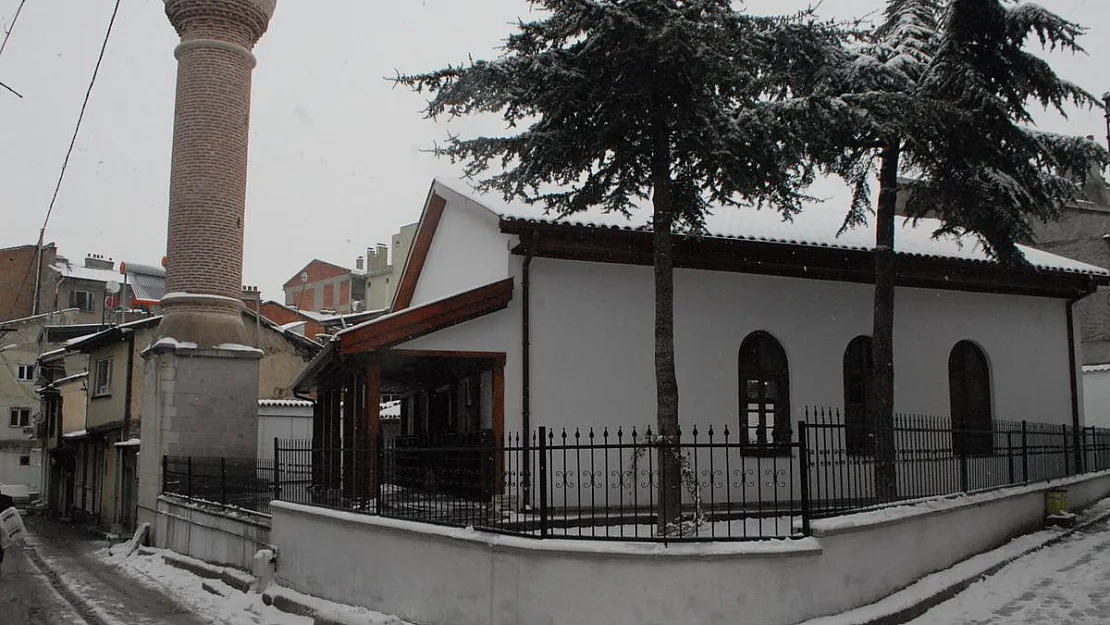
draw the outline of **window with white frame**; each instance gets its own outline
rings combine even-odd
[[[35,375],[35,364],[19,364],[17,372],[17,380],[27,382],[34,381]]]
[[[9,423],[10,427],[28,427],[30,423],[31,408],[23,407],[10,408],[9,419]]]
[[[91,292],[79,290],[71,290],[69,293],[69,307],[78,309],[86,312],[94,310],[94,298]]]
[[[94,375],[93,396],[109,395],[111,391],[112,371],[112,358],[96,360],[94,371]]]

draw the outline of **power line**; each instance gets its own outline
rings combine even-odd
[[[26,0],[21,0],[14,15],[11,23],[5,33],[2,41],[0,41],[0,53],[1,55],[15,26]]]
[[[39,296],[42,265],[42,255],[45,232],[62,185],[69,162],[71,158],[88,103],[100,69],[121,2],[121,0],[116,0],[99,52],[92,76],[87,87],[70,143],[66,152],[56,184],[39,234],[37,246],[37,266],[35,270],[35,285],[32,306],[33,313],[37,313]],[[26,285],[26,275],[20,290]]]
[[[3,38],[0,42],[0,53],[1,55],[15,26],[26,0],[21,0],[12,19],[12,22],[6,30]],[[0,82],[0,86],[22,99],[22,95],[14,89],[1,81]]]
[[[80,128],[83,120],[93,87],[95,83],[121,2],[121,0],[116,0],[110,20],[102,42],[96,64],[85,94],[84,98],[70,143],[65,156],[60,173],[41,229],[44,231],[49,220],[62,184],[68,163],[71,157]]]

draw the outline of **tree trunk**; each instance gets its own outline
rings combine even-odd
[[[893,349],[895,283],[896,272],[894,246],[900,143],[895,139],[881,152],[880,189],[876,215],[875,276],[873,330],[873,377],[868,402],[869,419],[874,428],[876,453],[875,474],[876,494],[880,501],[894,501],[897,497],[897,477],[894,426],[894,372]]]
[[[659,503],[658,523],[660,534],[665,534],[668,527],[681,518],[681,466],[679,459],[678,389],[675,369],[674,350],[672,229],[674,218],[671,196],[670,153],[668,133],[664,129],[656,130],[656,147],[652,165],[653,185],[653,252],[655,303],[655,361],[657,404],[657,424],[659,437],[658,466],[659,473],[658,488]]]

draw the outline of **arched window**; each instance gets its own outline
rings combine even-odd
[[[787,444],[791,439],[789,401],[789,375],[786,355],[780,343],[766,332],[757,331],[745,338],[740,347],[738,360],[741,440],[757,444]]]
[[[872,454],[875,449],[875,441],[873,423],[865,409],[873,371],[872,340],[870,336],[862,335],[856,337],[849,342],[843,357],[845,448],[848,454]]]
[[[949,358],[949,385],[953,435],[953,452],[957,455],[990,455],[993,451],[991,396],[989,368],[986,356],[980,348],[970,341],[964,340],[954,345]]]

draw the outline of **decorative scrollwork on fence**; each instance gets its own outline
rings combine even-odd
[[[560,470],[558,469],[553,472],[554,480],[554,487],[557,489],[572,489],[577,487],[574,479],[575,475],[575,471],[571,470]]]
[[[582,488],[593,489],[602,489],[605,485],[604,473],[600,470],[580,470],[579,477],[580,483]]]
[[[700,473],[702,478],[699,482],[700,487],[705,488],[709,487],[718,488],[723,488],[725,484],[723,478],[725,473],[720,469],[703,469]]]
[[[786,478],[786,470],[782,468],[768,468],[763,471],[764,475],[763,486],[767,488],[777,487],[782,488],[787,486]]]
[[[615,489],[631,491],[635,486],[636,482],[635,473],[632,469],[620,470],[622,469],[615,469],[610,471],[610,488]]]
[[[755,487],[757,483],[756,476],[756,472],[754,468],[739,468],[732,471],[733,477],[738,479],[732,482],[732,487],[736,488]]]

